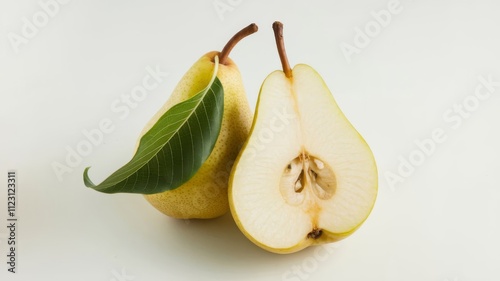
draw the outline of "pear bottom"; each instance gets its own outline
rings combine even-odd
[[[204,183],[198,182],[195,178],[180,187],[173,190],[151,195],[144,195],[147,201],[158,210],[168,216],[181,219],[206,219],[218,217],[224,214],[228,211],[227,187],[219,186],[212,182],[206,182]]]

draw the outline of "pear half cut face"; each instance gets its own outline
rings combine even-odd
[[[280,71],[275,71],[268,76],[262,85],[252,128],[248,139],[239,156],[232,172],[229,197],[232,214],[238,226],[247,237],[258,245],[270,251],[281,253],[295,252],[310,245],[330,242],[342,239],[358,228],[368,216],[374,204],[377,193],[377,169],[372,152],[366,143],[342,113],[321,77],[309,66],[301,64],[294,67],[293,78],[289,79]]]

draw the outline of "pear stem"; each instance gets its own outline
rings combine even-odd
[[[272,27],[273,27],[276,43],[282,67],[284,73],[287,78],[291,78],[293,77],[292,72],[286,53],[284,41],[283,36],[283,25],[280,21],[275,21]]]
[[[238,32],[228,41],[219,55],[219,63],[221,64],[225,64],[230,52],[237,43],[242,39],[258,31],[258,26],[254,23],[252,23]]]

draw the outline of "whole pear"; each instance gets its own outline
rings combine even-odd
[[[214,68],[214,59],[218,55],[219,63],[217,75],[224,89],[224,109],[222,123],[219,135],[214,148],[209,157],[193,177],[181,186],[175,189],[155,194],[144,195],[148,202],[161,212],[171,217],[184,219],[197,218],[205,219],[218,217],[226,213],[229,209],[227,189],[230,171],[235,160],[248,135],[252,122],[253,116],[245,92],[240,72],[237,65],[227,56],[235,44],[243,38],[257,31],[257,25],[251,24],[233,36],[226,45],[222,52],[212,51],[205,54],[196,62],[192,66],[182,78],[167,101],[152,119],[148,123],[143,130],[139,139],[156,123],[161,116],[173,106],[192,97],[205,88],[211,79]]]

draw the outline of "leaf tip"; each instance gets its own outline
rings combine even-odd
[[[86,167],[83,174],[83,180],[86,187],[90,187],[91,188],[95,187],[95,185],[90,179],[88,175],[88,170],[90,169],[90,165],[89,167]]]

